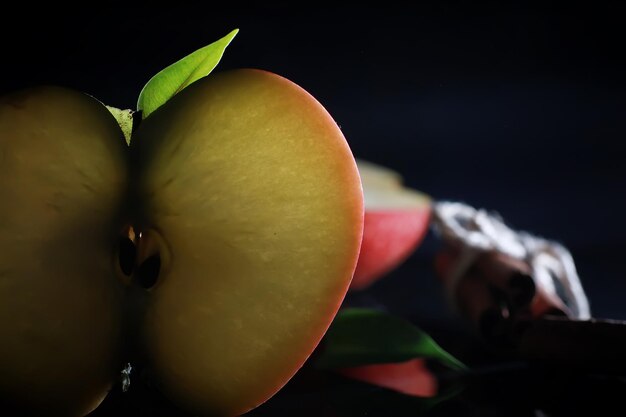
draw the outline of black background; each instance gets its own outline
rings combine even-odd
[[[108,104],[124,108],[133,107],[144,83],[158,70],[238,27],[240,32],[227,51],[217,70],[244,67],[262,68],[286,76],[312,93],[330,112],[341,127],[356,156],[394,168],[404,176],[407,184],[438,199],[457,200],[499,212],[512,226],[560,241],[572,250],[596,317],[626,319],[626,214],[626,152],[626,60],[622,38],[626,40],[625,8],[617,2],[575,9],[544,2],[542,8],[446,1],[409,7],[380,6],[303,7],[299,10],[276,3],[254,8],[175,3],[168,6],[113,5],[100,8],[17,6],[13,12],[4,11],[0,27],[1,61],[0,93],[36,84],[58,84],[88,92]],[[435,332],[454,322],[430,266],[437,242],[433,235],[403,266],[365,293],[354,296],[352,302],[377,303],[396,313],[407,316]]]

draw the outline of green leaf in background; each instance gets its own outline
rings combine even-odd
[[[209,74],[218,64],[226,48],[239,31],[236,28],[227,35],[219,40],[194,52],[162,70],[150,79],[141,92],[138,100],[137,107],[142,113],[143,120],[177,93],[192,83]]]
[[[337,369],[367,365],[406,361],[415,358],[433,359],[453,370],[461,371],[466,369],[465,365],[444,350],[429,336],[406,320],[376,310],[357,308],[342,309],[337,315],[325,336],[323,349],[316,363],[319,368],[326,369]]]

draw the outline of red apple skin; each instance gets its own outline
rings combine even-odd
[[[426,366],[424,359],[418,358],[404,362],[394,363],[376,364],[342,369],[337,372],[346,377],[389,389],[408,395],[420,397],[432,397],[436,395],[438,391],[438,383],[436,378]]]
[[[431,215],[431,206],[429,204],[424,206],[401,210],[365,210],[363,237],[360,254],[350,290],[360,290],[364,289],[405,261],[417,248],[422,241],[428,231]]]

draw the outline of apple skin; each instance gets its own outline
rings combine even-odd
[[[391,271],[403,262],[415,251],[428,231],[431,215],[431,205],[426,203],[420,207],[401,209],[371,209],[365,208],[363,240],[358,262],[350,288],[352,290],[361,290],[366,288],[383,276]]]
[[[238,70],[214,74],[187,87],[143,121],[131,143],[132,165],[136,168],[137,228],[145,233],[149,231],[161,245],[161,253],[168,253],[156,285],[148,291],[138,337],[147,361],[146,367],[162,392],[176,403],[197,415],[239,415],[259,406],[278,391],[306,361],[329,326],[345,296],[357,262],[363,227],[363,195],[356,162],[338,126],[320,103],[299,86],[275,74],[258,70]]]
[[[438,382],[436,378],[427,367],[424,359],[416,358],[404,362],[376,364],[341,369],[336,372],[346,377],[389,389],[408,395],[419,397],[432,397],[436,395],[438,391]]]

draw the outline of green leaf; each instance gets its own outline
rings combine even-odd
[[[194,82],[210,73],[218,64],[226,48],[239,31],[236,28],[227,35],[219,40],[194,52],[162,70],[150,79],[140,93],[137,105],[138,110],[142,112],[142,118],[144,119],[176,94]]]
[[[133,127],[133,116],[135,111],[128,109],[120,109],[110,106],[106,105],[106,107],[109,111],[115,118],[119,125],[123,133],[126,140],[127,144],[130,144]]]
[[[415,358],[434,359],[453,370],[461,371],[467,369],[462,363],[440,347],[432,338],[409,322],[401,318],[376,310],[357,308],[349,308],[339,312],[325,336],[323,350],[316,363],[319,368],[326,369],[334,369],[395,362],[402,362]]]

